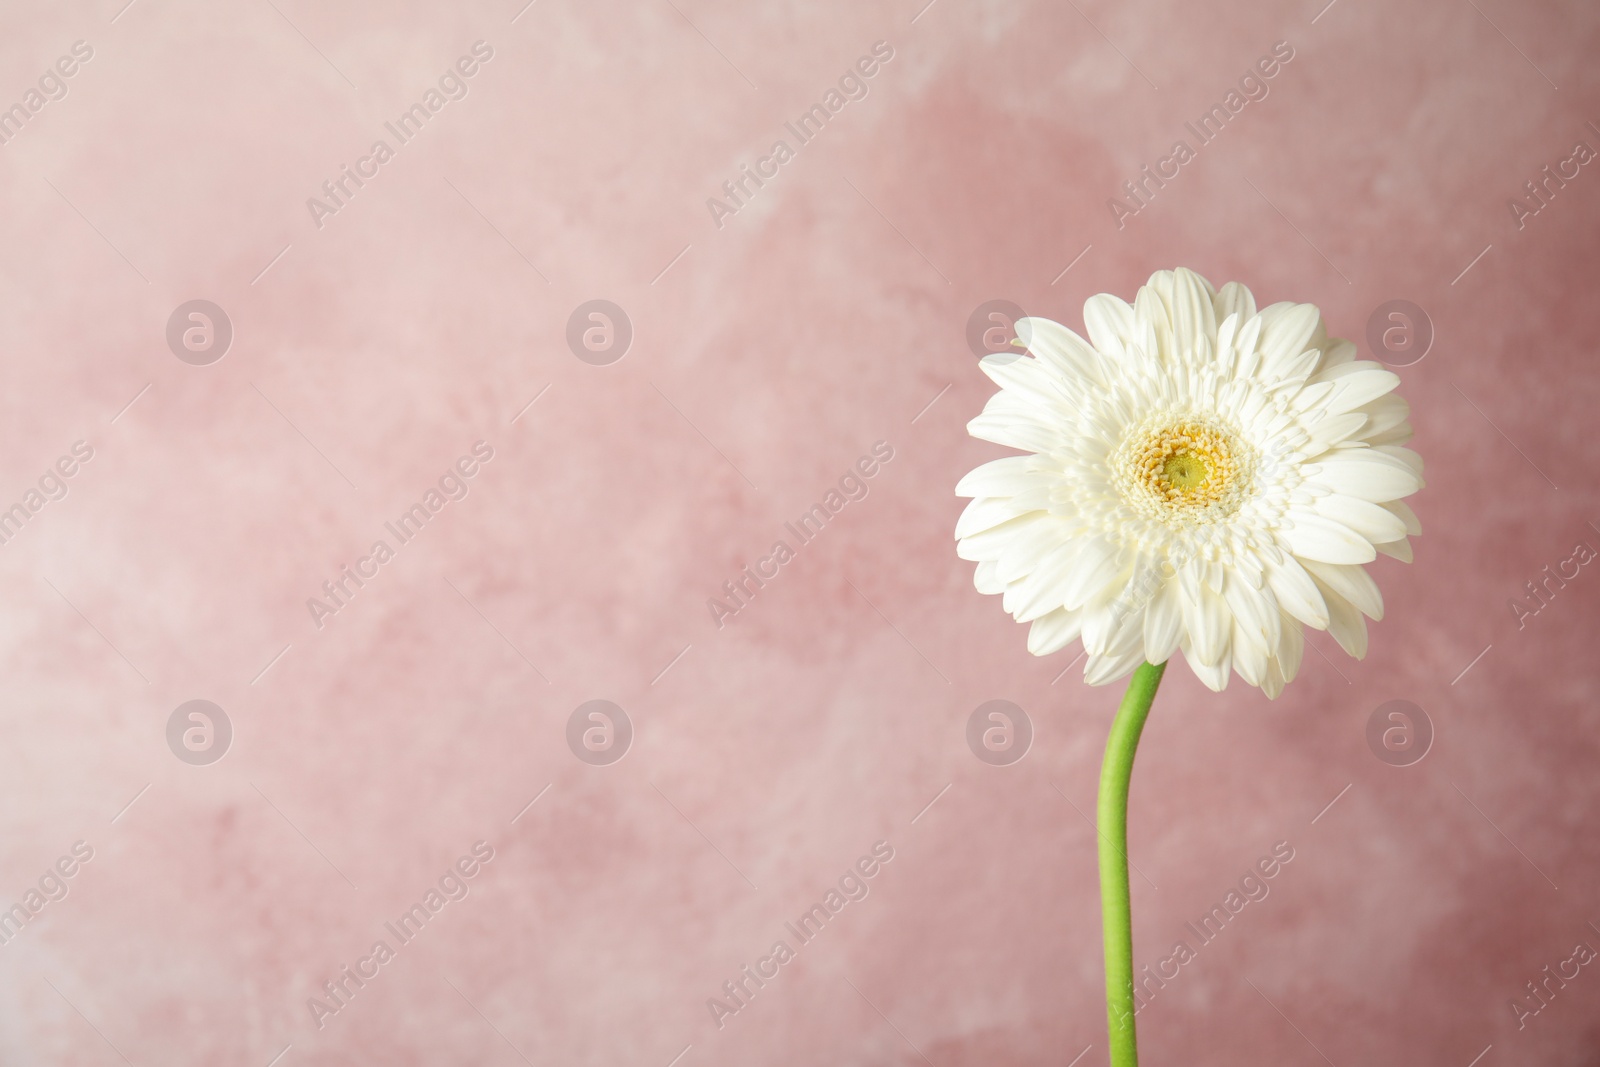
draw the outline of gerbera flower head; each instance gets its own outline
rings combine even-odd
[[[1421,457],[1409,449],[1409,406],[1393,392],[1400,378],[1377,363],[1358,359],[1354,343],[1328,336],[1318,307],[1280,302],[1258,311],[1250,290],[1235,281],[1216,290],[1204,277],[1182,268],[1153,274],[1131,305],[1109,294],[1094,295],[1083,307],[1087,340],[1050,319],[1026,318],[1015,324],[1022,352],[987,356],[981,367],[1001,388],[968,427],[972,436],[1026,452],[981,465],[958,482],[957,495],[973,498],[956,525],[959,555],[976,563],[976,589],[998,595],[1017,621],[1030,623],[1028,650],[1044,656],[1081,637],[1088,683],[1108,684],[1143,662],[1162,663],[1179,651],[1204,684],[1220,692],[1233,672],[1274,698],[1299,670],[1304,647],[1303,626],[1328,630],[1345,651],[1359,660],[1368,646],[1364,617],[1382,618],[1382,597],[1364,565],[1381,553],[1409,562],[1419,520],[1403,500],[1423,486]]]

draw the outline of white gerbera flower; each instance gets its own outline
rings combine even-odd
[[[981,367],[1001,388],[968,427],[972,436],[1030,453],[985,463],[960,480],[956,494],[973,498],[955,528],[961,558],[977,561],[976,589],[1003,596],[1004,609],[1031,625],[1027,648],[1042,657],[1082,637],[1089,684],[1111,683],[1143,662],[1163,663],[1178,649],[1204,684],[1220,692],[1233,672],[1274,698],[1297,672],[1303,655],[1302,625],[1328,630],[1350,656],[1365,656],[1367,618],[1382,618],[1382,596],[1362,565],[1383,553],[1408,562],[1419,523],[1403,499],[1423,487],[1421,458],[1403,445],[1412,437],[1406,402],[1392,393],[1400,378],[1375,362],[1358,360],[1354,343],[1328,337],[1317,306],[1279,302],[1258,312],[1249,289],[1234,281],[1217,291],[1203,276],[1181,269],[1155,273],[1130,305],[1106,293],[1087,300],[1083,313],[1089,342],[1054,321],[1030,317],[1016,323],[1023,354],[988,355]]]

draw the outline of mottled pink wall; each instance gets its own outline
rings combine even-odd
[[[1138,964],[1153,964],[1278,841],[1295,858],[1140,1014],[1147,1064],[1592,1065],[1600,1061],[1600,966],[1585,966],[1520,1030],[1510,1000],[1600,935],[1600,681],[1594,664],[1600,576],[1591,565],[1520,621],[1507,602],[1582,541],[1600,548],[1596,264],[1600,169],[1588,164],[1520,227],[1507,201],[1581,142],[1600,149],[1600,19],[1582,2],[998,3],[741,4],[701,0],[318,4],[307,0],[73,0],[0,13],[0,106],[20,102],[79,40],[93,51],[0,148],[0,508],[25,496],[78,441],[94,453],[0,550],[6,739],[0,771],[0,905],[22,901],[60,858],[73,875],[0,950],[0,1064],[572,1064],[1068,1064],[1105,1063],[1093,806],[1100,752],[1118,691],[1081,685],[1073,647],[1042,661],[953,551],[957,477],[1000,452],[963,432],[991,390],[964,338],[969,314],[994,298],[1079,326],[1082,300],[1176,265],[1324,308],[1333,332],[1363,340],[1373,309],[1397,298],[1423,307],[1437,336],[1426,358],[1400,370],[1428,471],[1416,563],[1375,565],[1390,608],[1359,664],[1318,634],[1301,677],[1275,705],[1239,683],[1215,696],[1175,665],[1147,730],[1130,813]],[[827,528],[719,629],[706,604],[881,440],[893,454]],[[1294,59],[1120,229],[1106,203],[1282,40]],[[881,40],[893,52],[848,104],[720,229],[705,204]],[[991,698],[1021,704],[1036,735],[1020,763],[985,766],[965,743],[968,715]],[[1436,734],[1422,762],[1390,767],[1367,746],[1368,717],[1393,698],[1420,705]],[[568,349],[567,317],[594,298],[623,307],[634,335],[622,360],[594,366]],[[616,702],[633,725],[625,759],[591,766],[568,747],[568,717],[595,698]],[[234,336],[221,360],[192,366],[168,348],[168,317],[191,299],[223,308]],[[194,699],[223,708],[233,733],[221,761],[192,766],[167,741],[173,710]],[[894,856],[810,944],[785,930],[881,840]],[[493,854],[409,944],[385,930],[481,840]],[[493,454],[410,543],[385,531],[481,440]],[[480,40],[493,51],[408,144],[385,129]],[[799,949],[747,1006],[717,1027],[706,1002],[782,937]],[[382,537],[396,554],[318,629],[305,602]],[[382,938],[395,955],[319,1029],[306,1002]],[[384,137],[396,151],[335,213],[314,221],[305,202]]]

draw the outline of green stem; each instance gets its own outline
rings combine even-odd
[[[1131,774],[1136,748],[1166,665],[1143,663],[1135,670],[1111,728],[1102,769],[1097,809],[1100,873],[1103,917],[1110,1061],[1112,1067],[1137,1067],[1131,915],[1127,850],[1127,807]]]

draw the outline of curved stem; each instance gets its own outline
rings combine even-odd
[[[1097,814],[1106,975],[1106,992],[1111,1067],[1137,1067],[1131,916],[1126,833],[1129,786],[1136,748],[1166,665],[1143,663],[1135,670],[1111,728],[1101,775]]]

